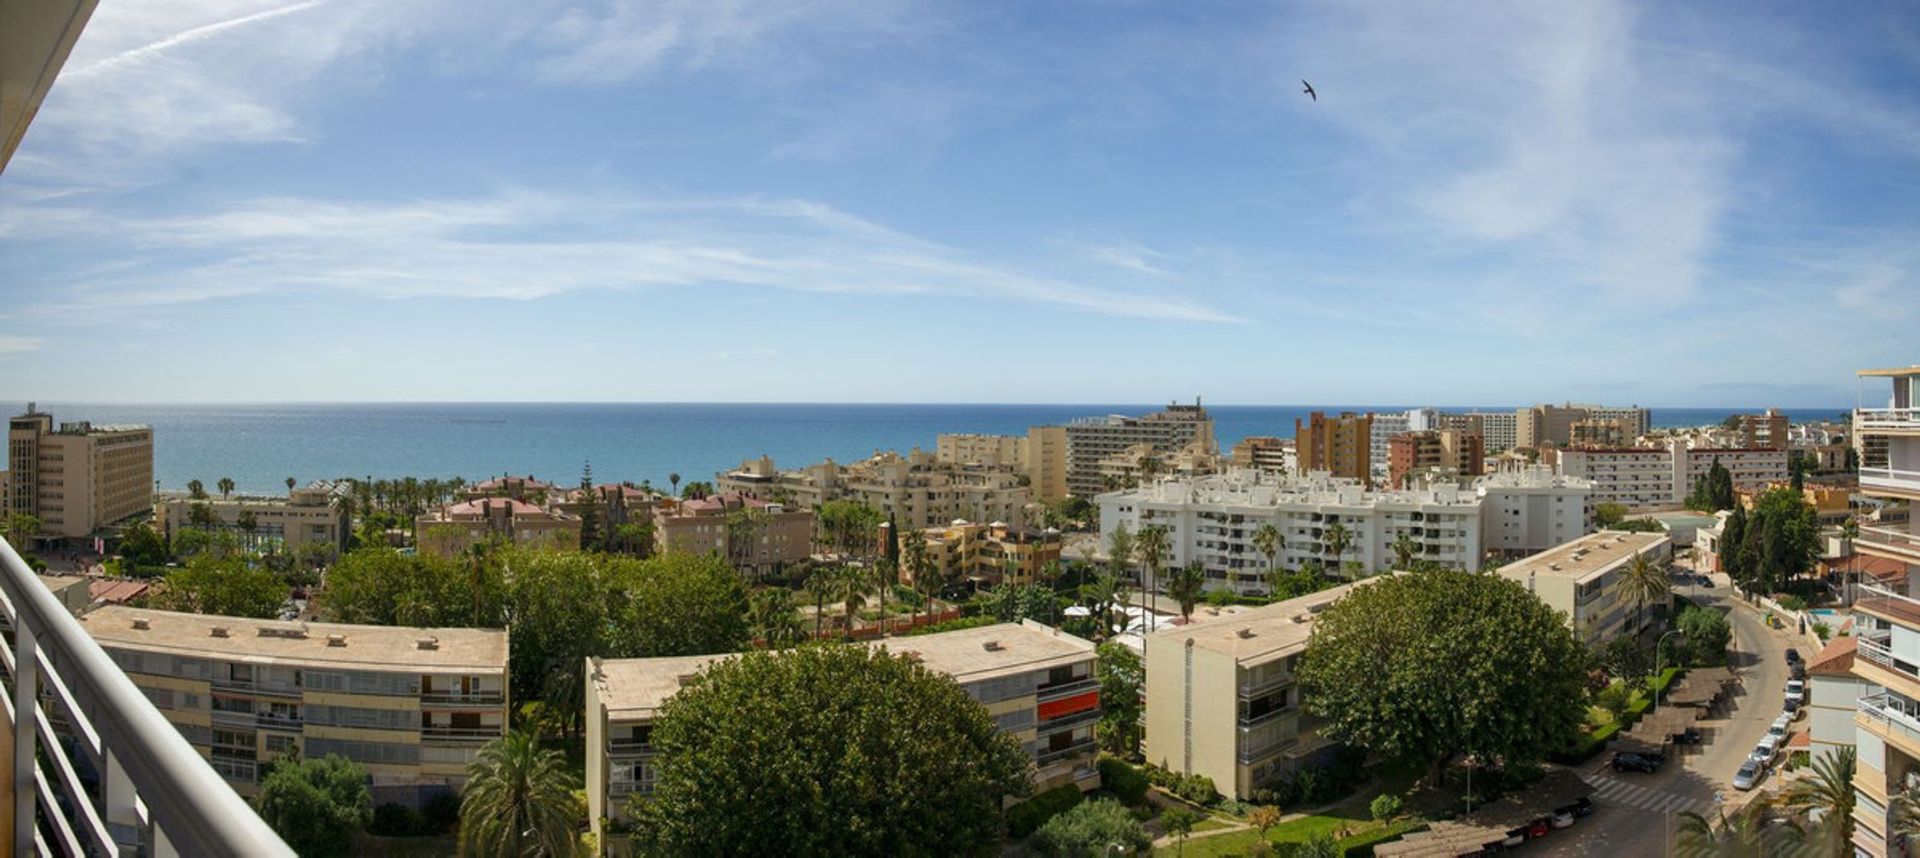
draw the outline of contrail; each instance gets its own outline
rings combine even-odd
[[[320,5],[322,0],[310,0],[189,29],[154,42],[116,54],[92,65],[71,72],[67,77],[82,77],[110,70],[168,50],[174,47],[216,35],[229,29],[305,10]]]

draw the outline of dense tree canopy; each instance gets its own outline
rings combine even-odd
[[[266,619],[278,616],[291,590],[279,576],[238,556],[216,556],[210,553],[194,556],[183,566],[170,571],[149,598],[152,606],[165,610]]]
[[[1585,717],[1585,652],[1567,628],[1565,617],[1544,605],[1519,584],[1502,578],[1445,569],[1381,579],[1359,588],[1321,613],[1301,664],[1300,677],[1308,710],[1327,721],[1323,729],[1331,738],[1387,755],[1440,767],[1462,753],[1509,762],[1528,762],[1567,744]]]
[[[330,755],[320,759],[284,760],[274,765],[263,780],[254,804],[262,819],[301,856],[347,855],[352,834],[372,821],[372,806],[365,769],[341,756]]]
[[[1697,665],[1715,664],[1723,657],[1731,639],[1731,630],[1724,611],[1700,607],[1689,607],[1680,613],[1676,627],[1681,633],[1681,643],[1688,661]]]
[[[1101,687],[1102,717],[1096,729],[1102,748],[1111,753],[1128,756],[1137,755],[1142,734],[1143,709],[1141,699],[1145,678],[1144,667],[1140,655],[1119,642],[1106,642],[1098,646],[1096,668]]]
[[[1023,794],[1028,787],[1030,761],[1015,739],[1000,732],[985,710],[948,678],[931,672],[909,659],[862,646],[809,646],[784,651],[747,653],[716,664],[668,700],[650,736],[659,753],[652,799],[637,806],[639,836],[655,852],[671,855],[849,854],[860,855],[991,854],[1000,850],[1002,796]]]
[[[1721,552],[1723,567],[1735,582],[1749,592],[1773,593],[1782,588],[1787,580],[1808,571],[1821,553],[1817,512],[1801,493],[1785,487],[1770,489],[1756,499],[1751,510],[1736,508],[1723,531]]]

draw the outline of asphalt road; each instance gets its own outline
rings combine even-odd
[[[1594,787],[1595,814],[1523,851],[1543,855],[1668,855],[1678,813],[1692,811],[1713,820],[1721,806],[1729,813],[1775,785],[1776,775],[1770,772],[1752,792],[1735,791],[1730,784],[1735,773],[1781,711],[1788,673],[1783,650],[1796,644],[1805,658],[1814,655],[1782,631],[1765,628],[1762,613],[1738,599],[1723,576],[1717,576],[1714,588],[1681,587],[1676,592],[1704,605],[1732,608],[1729,615],[1734,637],[1732,662],[1742,679],[1729,707],[1698,724],[1708,740],[1701,746],[1685,748],[1656,774],[1615,773],[1607,767],[1608,753],[1580,767],[1581,777]],[[1805,715],[1795,723],[1795,729],[1807,729]]]

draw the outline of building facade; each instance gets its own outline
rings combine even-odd
[[[1232,449],[1229,461],[1233,468],[1265,471],[1283,474],[1297,473],[1298,465],[1294,440],[1271,436],[1252,436],[1241,439]]]
[[[1075,420],[1064,426],[1067,448],[1067,490],[1073,495],[1089,498],[1108,489],[1101,471],[1101,461],[1142,443],[1163,452],[1173,452],[1197,443],[1210,450],[1217,450],[1212,419],[1197,399],[1193,405],[1171,404],[1161,411],[1139,417],[1119,415]]]
[[[1393,436],[1388,441],[1387,485],[1403,487],[1410,485],[1410,479],[1422,476],[1451,478],[1476,477],[1484,473],[1484,449],[1479,435],[1454,429],[1409,431]]]
[[[1049,563],[1057,563],[1061,557],[1062,539],[1058,531],[1026,531],[1014,529],[1002,523],[983,524],[957,520],[948,526],[921,530],[920,535],[926,547],[927,566],[923,573],[942,583],[966,581],[982,587],[1005,582],[1022,585],[1037,581]],[[882,543],[889,539],[901,539],[902,557],[906,556],[904,540],[912,538],[910,533],[890,534],[890,525],[882,523],[879,530]],[[901,580],[911,585],[922,571],[907,567],[900,569]]]
[[[1375,482],[1387,481],[1389,473],[1390,442],[1393,437],[1413,431],[1416,416],[1424,423],[1432,417],[1428,409],[1418,409],[1400,413],[1369,413],[1369,476]]]
[[[1372,481],[1372,415],[1360,415],[1348,412],[1329,419],[1323,412],[1315,411],[1304,422],[1296,418],[1296,451],[1300,473],[1324,472],[1336,477],[1368,483]]]
[[[1512,557],[1540,552],[1577,539],[1591,532],[1594,516],[1592,483],[1587,480],[1556,474],[1550,467],[1533,465],[1496,471],[1475,481],[1475,491],[1482,499],[1482,531],[1485,550],[1490,554]]]
[[[1808,661],[1806,669],[1808,698],[1810,753],[1815,758],[1830,756],[1854,747],[1857,729],[1855,721],[1860,697],[1866,696],[1861,681],[1853,672],[1859,638],[1838,634],[1817,654]]]
[[[1777,409],[1769,408],[1764,413],[1740,415],[1739,424],[1740,446],[1750,449],[1786,450],[1790,447],[1789,422],[1788,417]]]
[[[464,553],[474,545],[497,538],[521,547],[567,550],[580,548],[582,521],[577,516],[545,509],[526,501],[507,498],[483,497],[455,504],[417,517],[415,524],[416,545],[420,553],[453,556]]]
[[[794,509],[736,493],[723,493],[695,500],[662,500],[653,510],[655,545],[659,553],[716,554],[742,571],[758,577],[774,575],[791,565],[805,561],[812,555],[815,515],[810,509]]]
[[[1650,627],[1656,614],[1657,603],[1638,604],[1628,592],[1624,574],[1637,555],[1645,556],[1664,570],[1672,564],[1672,538],[1663,533],[1636,533],[1603,530],[1499,568],[1498,574],[1523,586],[1550,607],[1565,614],[1576,636],[1590,647],[1599,646],[1623,634],[1636,634]]]
[[[1330,745],[1302,721],[1300,692],[1295,671],[1311,635],[1315,616],[1364,581],[1261,607],[1210,608],[1196,613],[1191,622],[1144,636],[1144,665],[1147,675],[1143,752],[1148,762],[1174,772],[1210,777],[1218,791],[1240,800],[1249,800],[1256,791],[1294,771]]]
[[[1593,481],[1595,503],[1616,503],[1631,509],[1675,508],[1683,504],[1696,479],[1706,476],[1716,461],[1729,471],[1734,486],[1761,486],[1789,479],[1789,453],[1783,450],[1691,446],[1688,438],[1671,438],[1662,446],[1562,450],[1558,457],[1561,473]]]
[[[377,803],[392,801],[417,807],[437,793],[459,789],[483,743],[503,736],[507,730],[509,640],[507,631],[463,628],[416,628],[270,621],[106,606],[80,618],[90,634],[165,716],[242,796],[257,793],[262,765],[291,752],[310,759],[337,753],[367,768]]]
[[[82,422],[54,423],[53,417],[30,404],[27,412],[10,419],[8,437],[8,508],[12,513],[34,516],[41,524],[35,539],[47,541],[85,539],[109,527],[150,513],[153,494],[153,432],[145,425],[98,425]]]
[[[1518,446],[1518,412],[1484,412],[1474,411],[1464,415],[1470,422],[1463,428],[1477,432],[1482,436],[1484,445],[1488,453],[1497,453],[1504,452]]]
[[[780,471],[769,457],[744,462],[739,469],[717,475],[715,485],[721,493],[735,493],[801,509],[816,509],[830,500],[854,500],[878,510],[905,528],[939,527],[959,518],[977,521],[1000,521],[1017,528],[1024,526],[1032,492],[1016,469],[978,464],[942,463],[935,454],[915,449],[905,456],[890,451],[844,466],[830,460],[796,471]]]
[[[1290,477],[1254,471],[1237,471],[1207,477],[1166,481],[1096,497],[1102,534],[1123,526],[1135,534],[1148,525],[1167,529],[1170,547],[1163,568],[1178,568],[1197,561],[1206,573],[1206,589],[1228,589],[1241,594],[1266,594],[1269,561],[1254,544],[1261,525],[1272,524],[1284,540],[1271,563],[1292,570],[1312,561],[1337,574],[1346,562],[1358,562],[1366,572],[1386,570],[1397,563],[1393,546],[1403,534],[1413,543],[1415,558],[1459,569],[1478,569],[1483,555],[1481,499],[1472,491],[1445,484],[1422,489],[1373,491],[1358,482],[1320,473]],[[1328,537],[1338,523],[1350,542],[1338,555]]]
[[[347,514],[333,506],[331,489],[324,486],[310,486],[291,490],[285,499],[247,497],[194,499],[178,497],[166,499],[154,504],[154,519],[161,534],[167,538],[194,524],[194,507],[204,507],[217,528],[236,533],[249,540],[277,542],[290,552],[298,552],[310,545],[321,545],[336,553],[345,550],[350,530]],[[248,520],[254,525],[250,532],[241,526]]]

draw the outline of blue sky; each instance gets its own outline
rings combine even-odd
[[[747,2],[321,2],[101,4],[0,186],[0,400],[1157,401],[1199,394],[1220,403],[1611,401],[1673,406],[1852,405],[1855,368],[1920,362],[1913,326],[1920,289],[1920,10],[1898,3],[1760,10],[1753,4],[1427,4]]]

